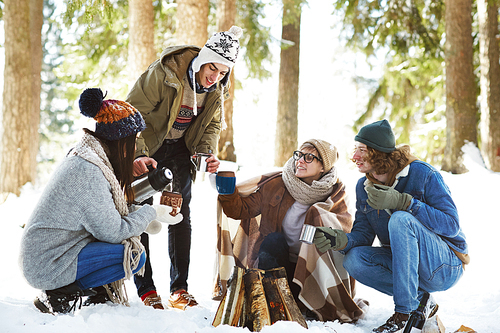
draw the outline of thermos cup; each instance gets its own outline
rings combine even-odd
[[[301,241],[308,244],[312,244],[314,239],[314,236],[316,231],[316,227],[311,225],[305,224],[304,224],[302,228],[301,233],[299,239]]]
[[[210,154],[202,153],[197,153],[191,157],[191,160],[192,162],[195,166],[197,171],[206,172],[208,167],[208,163],[206,161],[207,158],[211,156]]]
[[[234,193],[235,189],[236,181],[235,173],[232,171],[219,171],[216,175],[216,188],[219,194],[221,194],[225,195]]]

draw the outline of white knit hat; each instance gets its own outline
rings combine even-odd
[[[193,62],[192,67],[194,72],[198,72],[202,65],[209,63],[216,63],[225,65],[231,69],[234,65],[237,59],[239,51],[239,42],[238,40],[241,36],[243,31],[240,27],[232,26],[228,31],[215,33],[206,43]]]
[[[195,73],[199,72],[202,65],[209,63],[223,64],[231,70],[237,59],[239,51],[239,43],[238,39],[242,36],[242,28],[233,25],[227,32],[219,32],[214,34],[206,43],[192,63],[193,75],[192,79],[194,95],[194,103],[193,110],[195,117],[197,114],[197,104],[195,78]],[[228,127],[225,121],[224,106],[223,89],[221,89],[221,129],[224,130]]]

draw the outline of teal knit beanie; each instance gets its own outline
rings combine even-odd
[[[395,144],[395,137],[390,125],[386,119],[379,121],[366,125],[360,129],[359,133],[355,137],[355,141],[361,142],[374,149],[378,150],[382,152],[389,153],[396,149]]]

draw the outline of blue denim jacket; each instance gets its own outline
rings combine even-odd
[[[400,177],[395,189],[401,192],[409,193],[413,198],[406,212],[411,214],[430,230],[438,235],[453,249],[464,254],[468,252],[465,236],[460,227],[458,213],[450,192],[441,175],[435,168],[424,162],[417,160],[409,165],[408,175]],[[349,241],[347,247],[341,252],[346,253],[352,248],[359,246],[371,246],[377,235],[382,245],[390,245],[388,226],[390,215],[384,210],[377,210],[367,205],[367,194],[364,188],[365,176],[358,181],[356,188],[356,211],[354,224],[351,233],[347,234]]]

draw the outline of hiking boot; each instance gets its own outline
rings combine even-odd
[[[404,328],[408,320],[409,316],[409,314],[404,314],[397,312],[395,312],[386,322],[386,323],[373,330],[373,332],[380,333],[389,333],[396,332]]]
[[[435,301],[431,294],[430,296],[429,294],[429,298],[424,311],[426,318],[430,318],[436,314],[438,310],[439,306]]]
[[[43,292],[41,297],[35,297],[34,304],[38,310],[44,313],[49,313],[53,314],[58,313],[64,314],[75,310],[78,299],[80,302],[79,308],[81,308],[82,299],[80,298],[86,294],[84,292],[75,282],[66,286],[52,290],[47,290]]]
[[[185,290],[183,288],[172,293],[168,301],[168,305],[170,308],[174,308],[182,310],[184,310],[188,307],[190,307],[198,305],[198,304],[194,297]]]
[[[141,297],[141,298],[143,302],[146,306],[151,306],[155,309],[164,309],[163,304],[161,298],[157,293],[156,291],[150,291]]]
[[[112,301],[111,300],[104,286],[98,286],[100,287],[91,288],[91,289],[94,293],[91,295],[84,301],[83,306],[87,306],[99,304],[104,304],[109,301],[110,302]]]

